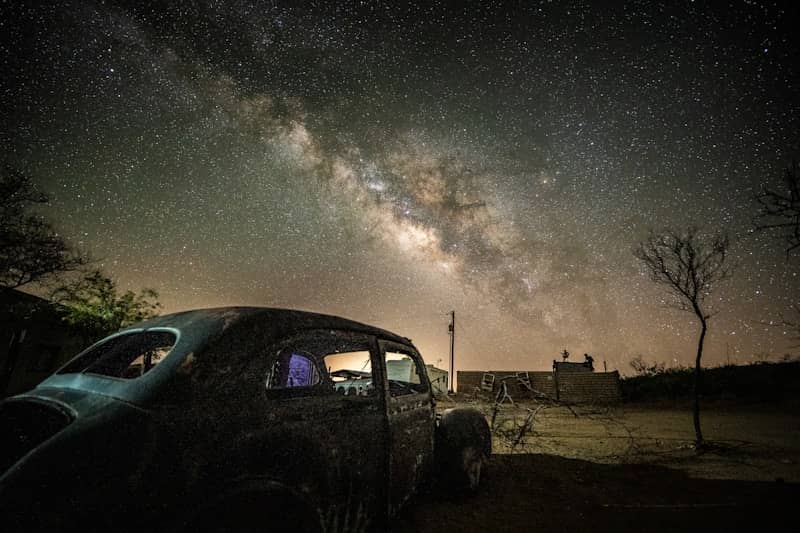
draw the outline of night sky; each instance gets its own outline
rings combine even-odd
[[[651,228],[699,226],[730,232],[739,266],[733,279],[715,289],[705,363],[709,366],[781,356],[789,350],[791,333],[768,325],[800,299],[799,258],[787,259],[784,244],[771,234],[753,234],[754,194],[762,185],[779,184],[782,169],[800,155],[800,53],[794,17],[777,3],[627,2],[608,8],[601,2],[428,3],[407,7],[371,2],[164,2],[77,2],[42,8],[38,2],[2,2],[0,25],[0,134],[5,162],[24,170],[53,200],[44,214],[125,289],[155,288],[167,312],[222,304],[290,307],[342,315],[410,336],[428,362],[447,368],[449,310],[457,312],[456,365],[457,369],[546,369],[565,347],[580,362],[584,351],[626,373],[634,355],[672,365],[692,362],[699,328],[693,315],[668,308],[667,293],[647,279],[630,250]]]

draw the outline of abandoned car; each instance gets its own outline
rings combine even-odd
[[[0,514],[3,531],[73,530],[242,531],[253,529],[305,531],[359,531],[379,529],[437,471],[447,479],[475,488],[492,447],[485,417],[472,409],[453,409],[436,416],[434,399],[423,361],[410,340],[380,329],[336,317],[289,310],[238,307],[189,311],[155,318],[118,332],[89,347],[33,390],[0,403]]]

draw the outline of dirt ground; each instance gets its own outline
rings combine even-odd
[[[701,423],[710,448],[698,454],[693,445],[694,433],[689,406],[544,407],[533,403],[502,407],[494,418],[494,455],[477,494],[458,494],[439,488],[420,496],[393,525],[392,532],[489,531],[638,531],[800,531],[800,409],[796,404],[766,405],[705,404]],[[463,402],[481,410],[492,420],[491,404]]]

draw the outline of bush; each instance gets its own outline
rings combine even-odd
[[[787,363],[767,363],[745,366],[736,366],[732,365],[702,370],[700,393],[705,397],[728,397],[752,400],[772,401],[800,394],[800,361]],[[693,383],[693,369],[684,367],[665,369],[652,373],[622,379],[623,395],[626,401],[643,401],[678,400],[691,398]]]

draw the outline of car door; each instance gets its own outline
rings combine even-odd
[[[389,513],[394,514],[429,476],[433,465],[433,442],[435,419],[430,387],[421,358],[413,347],[380,339],[379,346],[386,379],[384,384],[389,432]]]
[[[265,382],[268,400],[263,418],[271,433],[268,453],[283,481],[299,491],[309,492],[322,515],[327,530],[336,531],[346,530],[361,531],[382,521],[386,511],[387,444],[385,407],[382,391],[374,384],[382,384],[380,357],[374,336],[344,331],[317,330],[304,332],[283,341],[271,349],[272,363]]]

